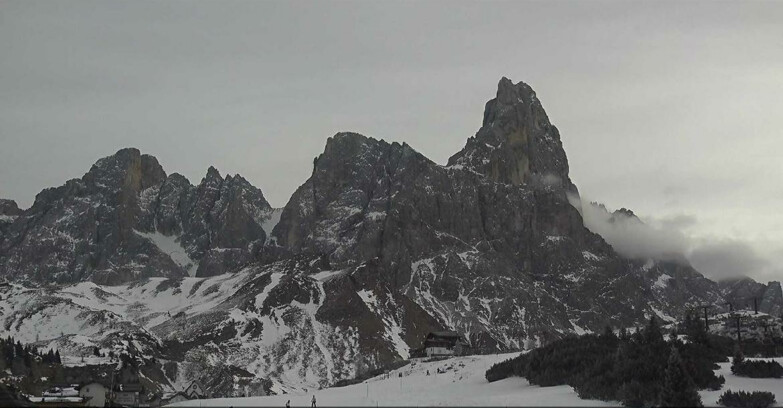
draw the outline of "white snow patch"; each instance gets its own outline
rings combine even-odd
[[[371,310],[375,311],[378,306],[378,302],[377,298],[373,292],[369,290],[363,289],[357,292],[357,293],[364,302]]]
[[[190,258],[187,252],[178,241],[180,237],[172,236],[167,236],[158,232],[152,233],[147,233],[134,230],[135,233],[149,240],[157,246],[161,251],[165,253],[178,265],[188,271],[189,276],[195,276],[198,266],[198,262]]]
[[[385,219],[387,215],[386,212],[372,211],[374,212],[368,212],[365,216],[366,218],[371,220],[374,221]]]
[[[582,253],[584,258],[587,260],[589,260],[596,261],[600,259],[598,256],[588,251],[583,251]]]
[[[580,336],[584,334],[592,333],[592,331],[588,330],[585,329],[575,323],[576,319],[571,319],[569,320],[573,328],[575,333]]]
[[[672,279],[672,277],[666,274],[662,274],[657,278],[656,282],[654,282],[653,286],[657,288],[662,289],[666,288],[668,284],[668,280]]]
[[[669,322],[674,322],[678,320],[668,315],[664,312],[651,305],[650,306],[650,307],[657,316],[663,320]]]

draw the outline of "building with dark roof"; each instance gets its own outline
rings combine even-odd
[[[455,331],[440,331],[428,333],[424,341],[424,353],[427,357],[440,356],[449,356],[470,354],[470,345],[461,334]]]

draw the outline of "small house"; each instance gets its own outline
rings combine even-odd
[[[113,396],[112,401],[115,405],[119,405],[127,407],[138,407],[140,404],[140,396],[142,389],[141,385],[136,383],[132,383],[128,384],[119,384],[115,385],[115,389],[113,391]]]
[[[424,341],[424,349],[427,357],[440,356],[445,356],[464,355],[469,354],[470,346],[468,342],[458,333],[454,331],[442,331],[438,332],[432,332],[428,334]]]

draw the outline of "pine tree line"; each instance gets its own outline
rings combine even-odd
[[[41,364],[48,365],[61,365],[62,361],[59,352],[49,349],[48,352],[42,352],[38,348],[28,344],[24,345],[19,341],[10,336],[4,339],[0,338],[0,372],[10,369],[12,375],[21,375],[25,376],[34,374]]]
[[[582,399],[618,400],[627,406],[691,406],[702,405],[697,389],[720,389],[725,379],[714,375],[715,363],[726,359],[721,350],[713,345],[701,326],[693,326],[689,343],[684,343],[673,336],[667,341],[664,337],[657,320],[653,318],[643,330],[637,329],[632,335],[621,329],[618,337],[609,327],[600,335],[592,334],[568,337],[491,367],[486,374],[488,380],[493,381],[512,376],[526,377],[531,384],[543,386],[571,385]]]

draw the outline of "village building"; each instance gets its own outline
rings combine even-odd
[[[470,345],[460,334],[454,331],[441,331],[437,332],[432,332],[428,334],[424,341],[424,353],[427,357],[440,356],[457,356],[470,354]]]
[[[141,384],[130,383],[132,384],[121,384],[115,385],[115,389],[113,390],[111,402],[115,405],[119,405],[127,407],[138,407],[140,404],[140,396],[142,389]]]
[[[85,406],[86,398],[79,396],[78,384],[67,384],[54,386],[43,392],[41,397],[29,397],[30,402],[39,407],[80,407]]]

